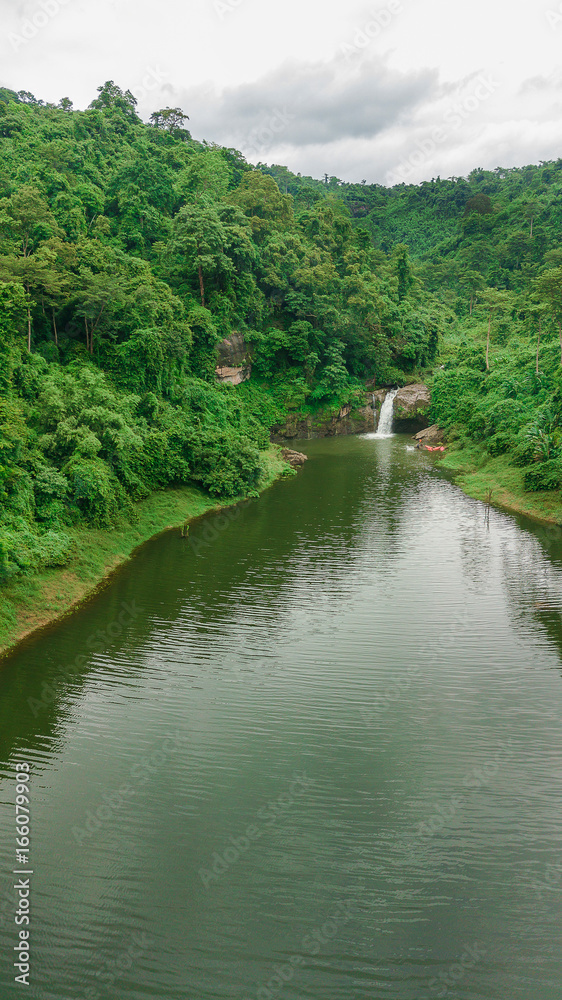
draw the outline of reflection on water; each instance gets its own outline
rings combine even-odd
[[[185,1000],[271,1000],[368,1000],[449,996],[459,1000],[559,1000],[562,968],[558,944],[561,927],[560,799],[562,547],[524,521],[492,510],[488,531],[482,507],[439,476],[429,455],[409,450],[407,438],[347,439],[303,442],[310,460],[296,478],[283,481],[229,519],[210,515],[192,526],[188,540],[170,532],[148,544],[105,590],[69,619],[24,644],[0,669],[1,844],[11,870],[14,845],[14,759],[29,760],[32,768],[32,979],[38,1000]],[[6,956],[16,940],[9,878],[0,897],[0,939]],[[8,960],[0,969],[1,1000],[21,996]]]

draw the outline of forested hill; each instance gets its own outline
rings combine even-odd
[[[258,490],[270,425],[289,409],[329,408],[360,399],[366,383],[395,384],[434,376],[435,416],[464,436],[510,454],[526,465],[529,485],[558,485],[558,326],[562,312],[562,251],[558,247],[560,163],[493,173],[475,171],[469,178],[390,188],[299,178],[282,167],[252,168],[237,151],[193,140],[182,109],[160,109],[145,125],[137,115],[134,97],[108,81],[86,111],[75,111],[67,98],[54,107],[25,92],[0,91],[0,581],[26,569],[66,562],[73,524],[108,527],[134,515],[134,502],[161,486],[189,482],[226,498]],[[253,354],[252,379],[237,388],[216,382],[217,345],[234,331],[243,336]],[[535,356],[539,321],[542,339],[538,367]]]
[[[438,316],[413,279],[404,246],[387,256],[374,248],[366,231],[357,231],[341,198],[329,195],[313,205],[280,192],[274,180],[249,166],[238,152],[192,140],[180,109],[162,109],[145,125],[136,114],[134,97],[110,82],[103,86],[87,111],[74,111],[66,98],[55,108],[25,93],[0,92],[0,373],[0,572],[3,578],[28,567],[65,560],[69,546],[68,525],[79,522],[105,527],[133,513],[133,501],[164,485],[191,481],[218,495],[233,496],[257,490],[271,423],[288,406],[336,405],[357,395],[366,378],[393,382],[434,359],[438,340]],[[215,383],[216,344],[233,331],[241,332],[254,350],[253,380],[240,388]]]
[[[526,490],[559,490],[562,484],[562,159],[536,166],[488,171],[476,168],[467,176],[385,188],[379,185],[347,184],[327,175],[323,182],[290,174],[284,167],[261,167],[297,199],[320,199],[331,194],[340,197],[356,227],[367,230],[377,250],[392,254],[397,245],[407,244],[415,286],[423,288],[422,301],[431,304],[442,336],[433,378],[433,415],[480,465],[488,456],[499,457],[522,470],[522,481]]]

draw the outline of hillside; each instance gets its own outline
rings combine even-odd
[[[69,524],[106,528],[134,516],[134,502],[163,486],[190,482],[221,498],[258,490],[270,426],[288,407],[339,405],[355,398],[365,380],[404,381],[415,368],[433,362],[440,332],[437,313],[412,276],[405,246],[387,255],[373,247],[366,231],[354,228],[348,209],[336,192],[313,203],[282,193],[273,179],[250,167],[237,151],[192,140],[181,109],[161,109],[145,125],[136,114],[134,97],[108,81],[86,111],[74,111],[68,98],[53,107],[26,93],[0,92],[0,580],[39,566],[64,564],[70,553]],[[243,335],[253,353],[253,380],[238,389],[215,382],[217,343],[234,332]]]
[[[453,467],[482,468],[490,458],[504,457],[506,464],[522,471],[516,478],[521,490],[558,492],[562,482],[562,431],[560,425],[562,378],[562,159],[534,166],[490,171],[475,168],[467,178],[436,179],[416,185],[400,184],[390,189],[375,185],[351,185],[326,177],[324,185],[309,178],[289,177],[284,167],[263,168],[298,199],[310,190],[319,199],[335,192],[346,206],[355,226],[368,231],[375,247],[389,254],[399,241],[407,245],[415,280],[423,289],[424,301],[431,302],[444,332],[433,378],[433,417],[447,427],[449,438],[464,448],[464,457],[452,463]],[[550,516],[560,497],[549,495],[545,501]],[[533,510],[541,509],[535,500]]]
[[[561,378],[562,252],[558,236],[562,210],[562,161],[510,170],[474,171],[467,177],[386,188],[301,177],[279,166],[252,168],[237,151],[192,140],[182,109],[160,109],[146,125],[137,116],[134,97],[109,81],[86,111],[74,111],[68,98],[49,106],[27,93],[0,92],[0,581],[43,566],[64,565],[71,556],[73,528],[122,526],[136,517],[135,502],[168,485],[193,484],[219,499],[251,494],[261,487],[270,426],[290,411],[337,407],[360,398],[366,384],[390,385],[422,378],[433,383],[433,415],[479,464],[490,456],[520,467],[525,490],[558,490],[562,482],[562,433],[559,426]],[[252,354],[252,378],[238,388],[216,382],[217,345],[235,332]]]

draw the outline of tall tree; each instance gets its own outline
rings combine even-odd
[[[177,137],[181,136],[185,138],[190,138],[190,132],[183,128],[185,120],[189,120],[189,116],[184,113],[180,107],[173,108],[168,107],[152,113],[150,117],[150,121],[153,127],[166,131]]]
[[[32,336],[32,322],[33,290],[39,287],[54,289],[57,280],[49,265],[49,262],[36,251],[50,235],[61,232],[46,202],[38,189],[30,185],[24,185],[9,198],[2,199],[0,203],[0,229],[13,238],[18,253],[0,258],[0,277],[4,280],[19,280],[25,288],[26,294],[27,329],[27,348],[31,352]]]
[[[123,276],[118,274],[94,273],[88,268],[81,267],[77,292],[78,305],[75,311],[75,315],[83,318],[85,330],[86,348],[92,356],[94,352],[94,335],[102,329],[105,321],[110,317],[111,312],[124,306],[127,298],[126,282]]]
[[[168,259],[171,272],[178,276],[184,275],[196,277],[198,283],[201,305],[205,307],[205,280],[233,273],[234,267],[224,251],[227,235],[225,229],[214,206],[202,204],[195,206],[185,206],[175,219],[174,232],[169,246]]]
[[[26,257],[31,254],[40,242],[52,235],[59,234],[60,229],[50,210],[47,202],[37,187],[27,184],[18,189],[10,198],[5,198],[0,201],[0,228],[14,239],[22,256]]]
[[[474,303],[477,293],[486,286],[485,278],[477,271],[469,269],[460,273],[459,280],[460,287],[469,295],[469,315],[472,316]]]
[[[111,80],[97,88],[99,96],[91,102],[90,108],[101,110],[119,110],[128,117],[137,119],[136,107],[138,102],[130,90],[123,91],[115,82]]]
[[[538,278],[535,283],[535,289],[539,300],[546,304],[558,328],[561,354],[561,365],[562,363],[562,266],[560,267],[550,268],[543,272]]]
[[[481,298],[487,310],[488,319],[485,359],[487,371],[490,368],[489,359],[492,318],[493,315],[513,307],[513,297],[510,292],[493,288],[489,288],[481,294]]]

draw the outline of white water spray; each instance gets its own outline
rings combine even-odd
[[[392,436],[393,407],[394,399],[399,389],[393,389],[386,394],[381,409],[379,420],[375,437],[380,438],[386,438]]]

